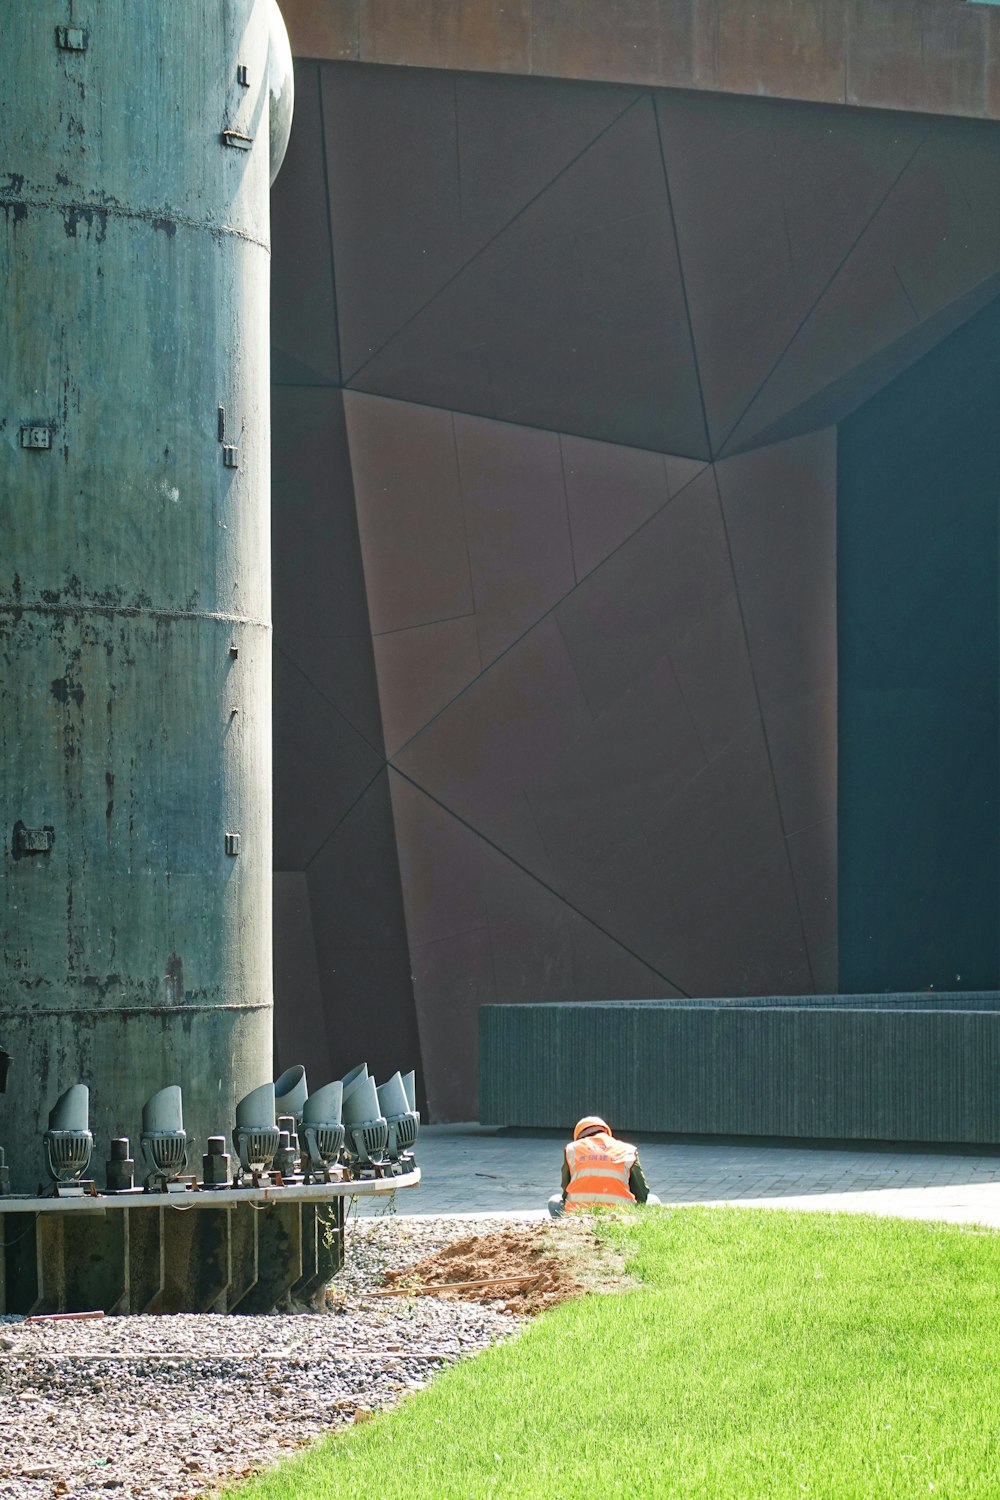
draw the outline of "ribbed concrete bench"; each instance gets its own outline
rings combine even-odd
[[[565,1128],[582,1114],[598,1111],[622,1131],[692,1134],[991,1144],[1000,1144],[1000,991],[960,994],[915,994],[487,1006],[480,1011],[480,1119],[485,1125]]]

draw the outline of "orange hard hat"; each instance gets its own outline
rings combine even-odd
[[[594,1115],[584,1117],[579,1120],[574,1128],[573,1137],[574,1141],[578,1140],[583,1136],[598,1132],[612,1134],[609,1126],[601,1117]]]

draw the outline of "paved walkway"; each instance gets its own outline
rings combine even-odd
[[[985,1155],[714,1143],[641,1144],[641,1159],[651,1188],[666,1203],[730,1204],[860,1212],[987,1225],[1000,1228],[1000,1154]],[[544,1216],[547,1196],[558,1188],[562,1139],[505,1135],[471,1124],[422,1127],[415,1150],[423,1179],[420,1188],[398,1195],[395,1207],[400,1215]],[[380,1212],[373,1204],[364,1213]]]

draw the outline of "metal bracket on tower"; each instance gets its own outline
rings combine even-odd
[[[52,445],[52,435],[50,427],[40,424],[21,425],[20,432],[20,448],[30,450],[50,450]]]
[[[227,128],[222,130],[221,139],[223,144],[244,151],[250,151],[254,138],[239,130]]]
[[[14,825],[12,850],[15,860],[29,855],[50,853],[54,844],[55,836],[54,827],[49,825],[42,827],[29,828],[20,820]]]
[[[59,49],[68,51],[83,52],[87,50],[89,42],[89,34],[86,29],[76,26],[61,25],[56,27],[56,44]]]
[[[228,856],[238,856],[240,851],[240,833],[225,833],[225,851]]]

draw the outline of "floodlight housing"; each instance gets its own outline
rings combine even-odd
[[[93,1149],[93,1137],[89,1127],[89,1088],[81,1083],[73,1085],[62,1094],[50,1111],[48,1128],[43,1136],[46,1164],[49,1176],[56,1187],[77,1183],[89,1166]]]
[[[305,1100],[299,1136],[300,1146],[303,1154],[302,1169],[307,1180],[328,1180],[331,1167],[337,1163],[345,1139],[345,1130],[342,1120],[342,1105],[343,1085],[341,1080],[330,1082]]]
[[[411,1107],[403,1076],[397,1071],[387,1082],[377,1087],[377,1094],[379,1109],[387,1121],[388,1133],[386,1153],[391,1161],[398,1161],[401,1155],[412,1148],[416,1140],[419,1124],[419,1113]]]
[[[363,1168],[383,1165],[388,1136],[388,1123],[380,1113],[375,1082],[368,1074],[366,1066],[363,1073],[357,1068],[343,1087],[342,1111],[346,1134],[348,1155],[353,1165]]]
[[[233,1144],[243,1172],[260,1175],[269,1169],[280,1143],[280,1135],[275,1116],[275,1089],[272,1081],[253,1090],[237,1104]]]
[[[296,1065],[283,1071],[274,1082],[276,1116],[293,1116],[297,1126],[301,1121],[303,1108],[308,1092],[305,1066]]]
[[[158,1091],[147,1101],[142,1110],[141,1151],[147,1167],[145,1186],[148,1191],[167,1188],[170,1183],[178,1180],[187,1167],[188,1139],[183,1126],[182,1095],[179,1085],[170,1085]]]

